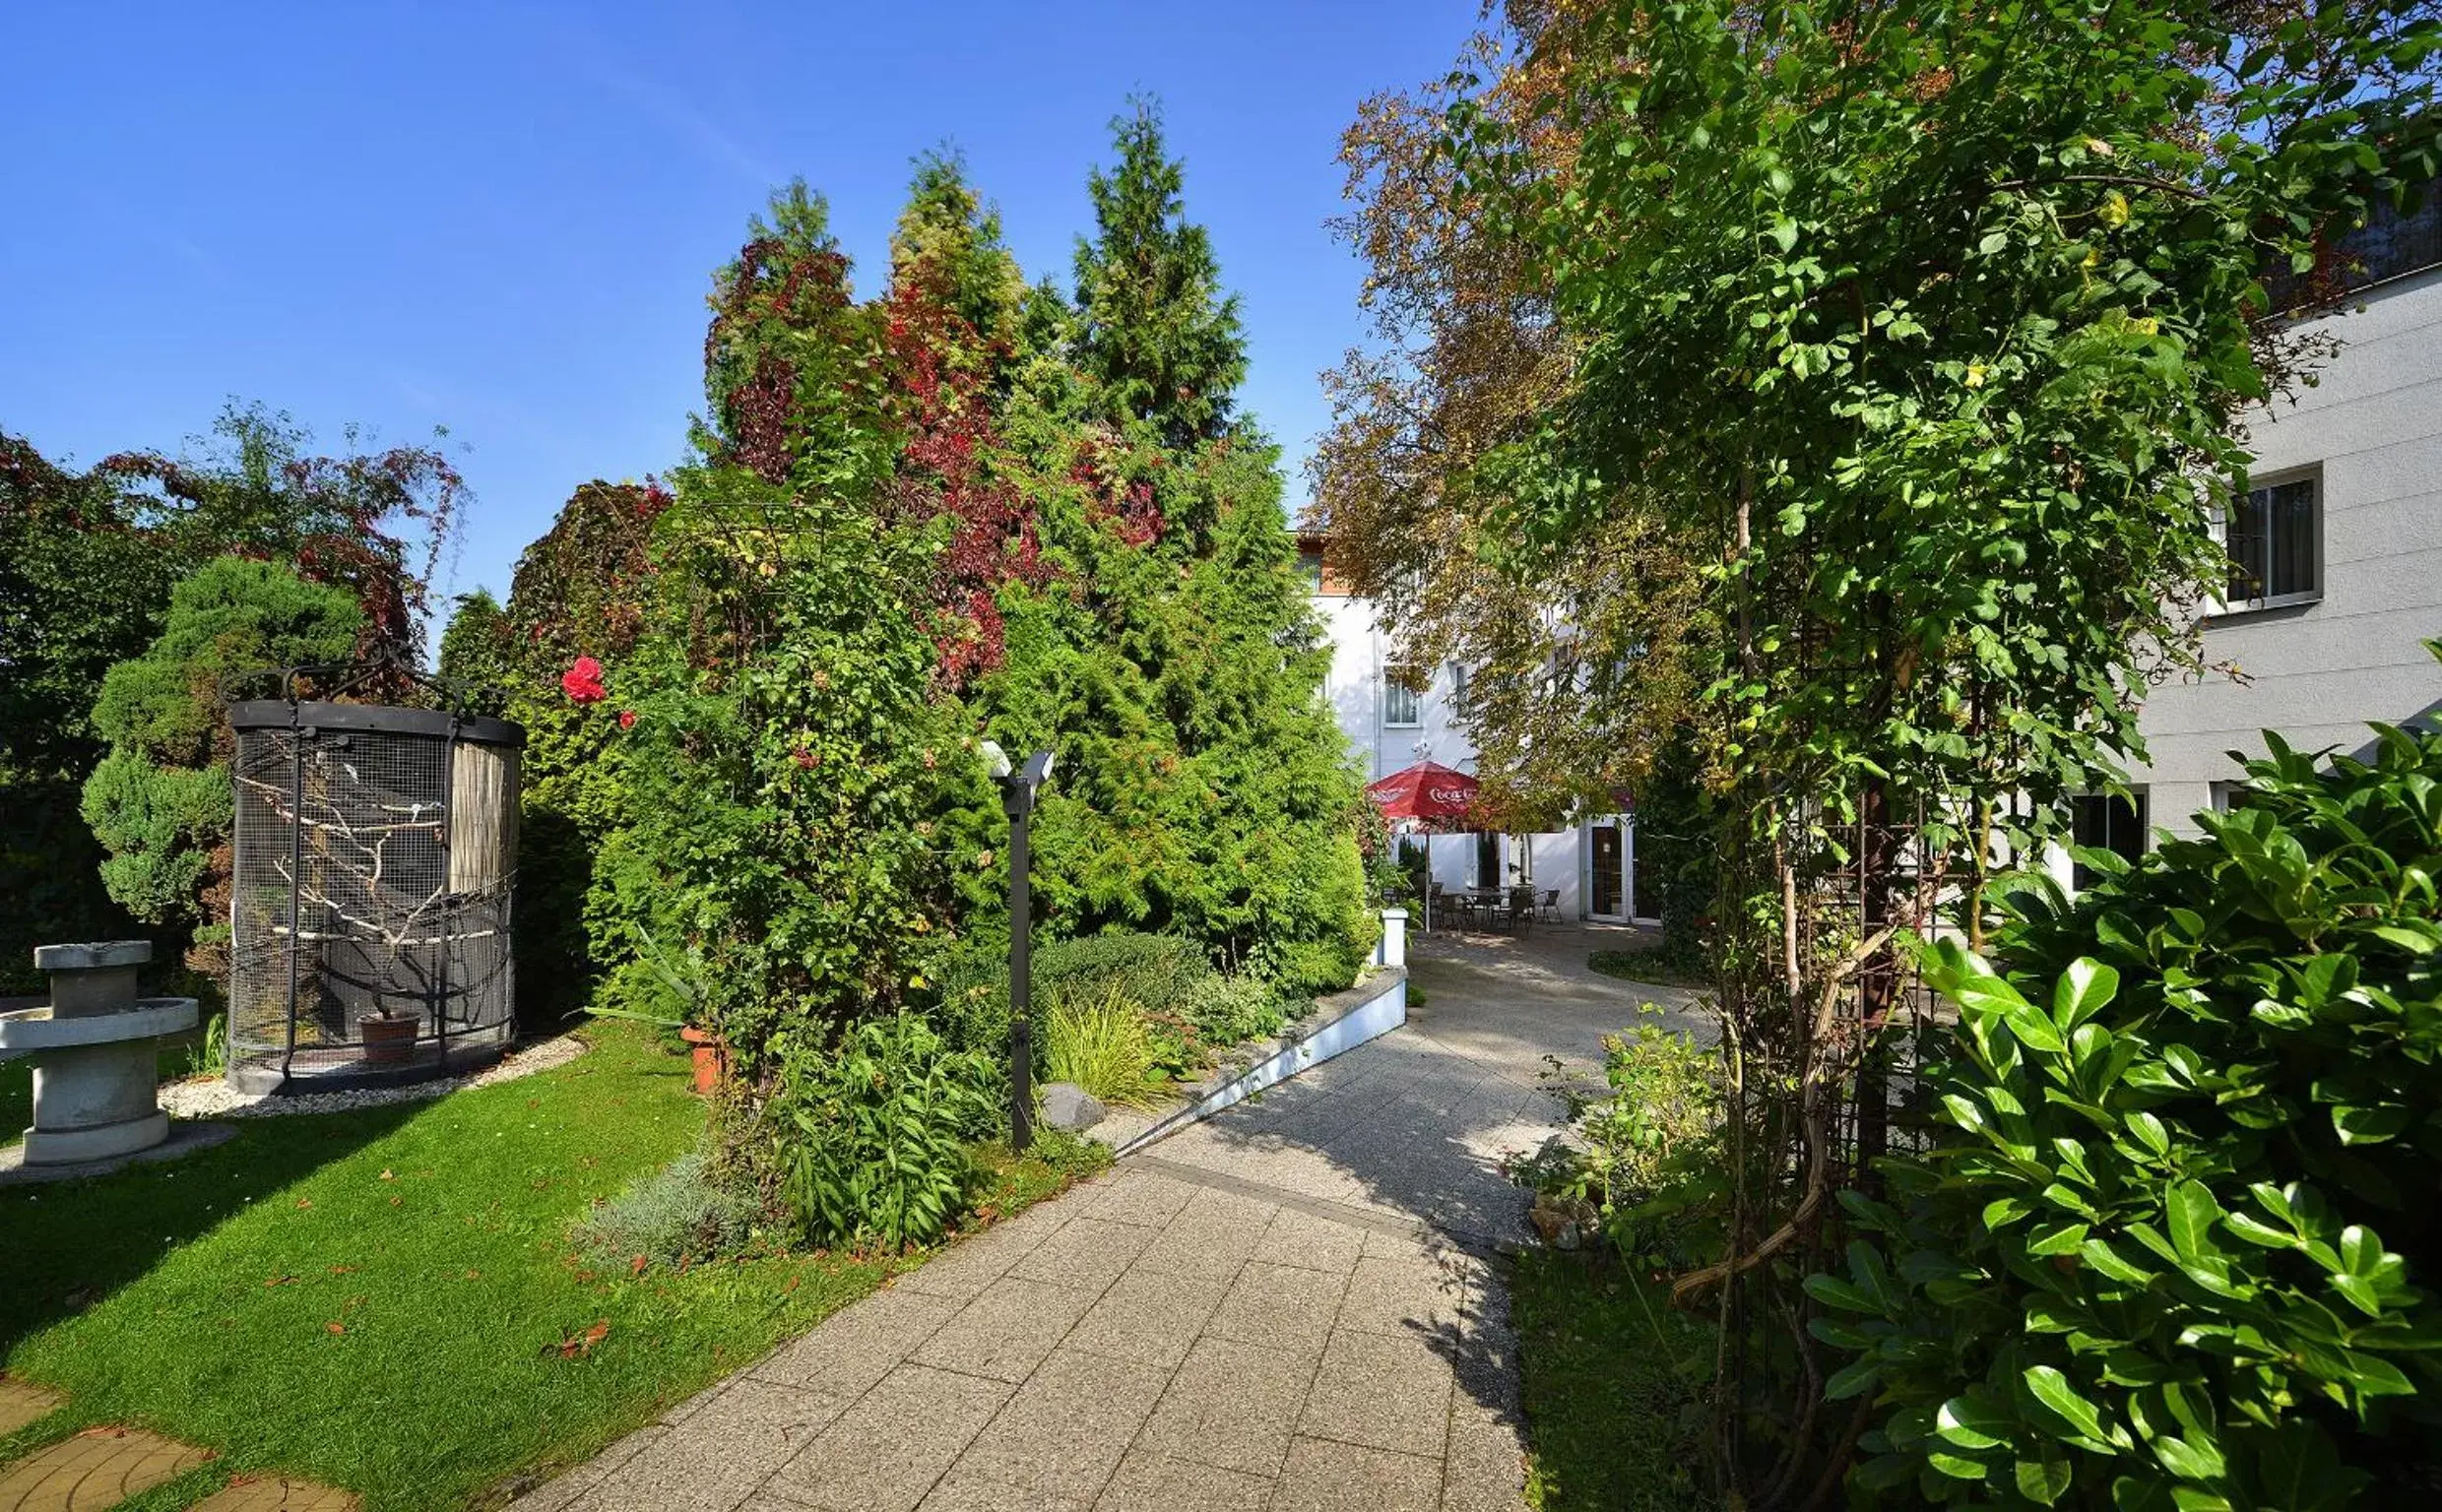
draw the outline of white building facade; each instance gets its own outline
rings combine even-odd
[[[2134,853],[2156,832],[2195,834],[2197,811],[2225,808],[2243,772],[2231,754],[2264,755],[2263,730],[2276,730],[2297,750],[2362,754],[2372,741],[2367,723],[2410,724],[2442,712],[2442,668],[2420,643],[2442,634],[2442,185],[2413,214],[2383,218],[2340,245],[2337,256],[2359,265],[2349,311],[2317,323],[2343,344],[2314,386],[2246,420],[2256,460],[2247,495],[2230,501],[2223,523],[2234,563],[2223,606],[2202,630],[2207,661],[2235,666],[2240,678],[2211,674],[2154,688],[2140,713],[2150,763],[2129,773],[2134,800],[2083,798],[2076,816],[2080,841]]]
[[[1463,726],[1465,668],[1447,662],[1419,677],[1403,675],[1392,638],[1380,627],[1373,601],[1351,594],[1324,563],[1324,537],[1309,533],[1299,536],[1300,553],[1315,607],[1331,641],[1333,660],[1326,690],[1340,725],[1370,784],[1427,759],[1471,775],[1476,771],[1477,749]],[[1642,900],[1638,897],[1634,814],[1593,815],[1566,830],[1524,835],[1446,833],[1431,838],[1431,876],[1449,892],[1474,887],[1528,885],[1562,920],[1654,921],[1660,902],[1649,885]]]

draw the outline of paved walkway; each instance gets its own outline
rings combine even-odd
[[[1123,1162],[1114,1171],[964,1242],[516,1504],[524,1512],[1176,1512],[1269,1507],[1291,1512],[1508,1512],[1522,1505],[1515,1354],[1496,1248],[1523,1236],[1524,1196],[1500,1177],[1498,1157],[1534,1147],[1558,1125],[1560,1106],[1536,1086],[1547,1053],[1583,1067],[1645,992],[1583,972],[1584,952],[1612,940],[1554,929],[1523,942],[1426,943],[1415,972],[1429,998],[1407,1027]]]

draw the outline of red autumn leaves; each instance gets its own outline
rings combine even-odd
[[[604,701],[608,695],[603,680],[603,667],[597,660],[589,656],[579,656],[559,680],[564,692],[573,703],[584,706]],[[616,718],[621,730],[631,729],[638,719],[633,710],[622,710]]]

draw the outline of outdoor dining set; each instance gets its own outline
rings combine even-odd
[[[1472,887],[1450,891],[1438,881],[1432,884],[1431,927],[1520,933],[1527,932],[1538,918],[1560,923],[1559,888],[1537,890],[1527,884],[1509,887]]]

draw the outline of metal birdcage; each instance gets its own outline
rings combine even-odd
[[[236,747],[228,1081],[241,1090],[302,1092],[392,1085],[466,1072],[498,1057],[513,1035],[512,903],[523,729],[505,721],[421,709],[286,699],[235,702],[228,711]]]

